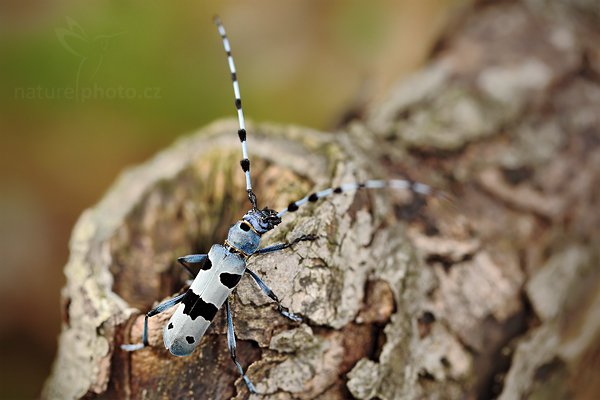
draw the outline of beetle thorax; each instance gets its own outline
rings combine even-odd
[[[253,254],[258,248],[262,234],[272,229],[282,221],[274,210],[265,208],[262,210],[254,209],[245,214],[243,218],[232,226],[229,230],[226,244],[247,256]]]
[[[235,223],[229,230],[227,238],[226,244],[232,247],[236,250],[247,256],[253,254],[258,248],[260,241],[260,235],[251,228],[248,222],[241,220]]]

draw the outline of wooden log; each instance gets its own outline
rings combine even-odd
[[[239,341],[239,358],[261,394],[270,399],[415,398],[519,398],[527,396],[588,398],[599,390],[592,373],[600,366],[599,268],[600,94],[597,4],[583,1],[550,5],[543,1],[476,3],[444,33],[427,66],[391,90],[386,100],[368,106],[363,120],[351,122],[335,134],[298,127],[269,124],[251,125],[248,136],[258,203],[278,209],[314,190],[353,180],[406,176],[453,194],[453,202],[420,199],[384,191],[341,195],[285,217],[283,225],[266,237],[267,244],[311,233],[320,235],[317,241],[297,245],[291,250],[250,260],[250,265],[279,294],[284,304],[307,319],[302,325],[283,319],[249,279],[243,279],[234,296],[233,308]],[[179,255],[207,251],[212,243],[221,243],[230,224],[247,210],[234,120],[217,122],[181,140],[141,166],[126,171],[97,205],[84,213],[73,230],[63,292],[64,320],[54,367],[43,392],[44,398],[247,398],[249,394],[228,357],[223,314],[218,317],[192,357],[173,358],[162,346],[162,327],[170,313],[150,319],[150,348],[131,354],[119,350],[119,345],[140,340],[144,311],[183,288],[185,277],[173,263]]]

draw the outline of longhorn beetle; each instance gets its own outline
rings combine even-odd
[[[137,344],[125,344],[120,347],[127,351],[136,351],[148,346],[148,319],[174,306],[180,304],[164,328],[163,337],[165,346],[174,356],[186,356],[192,353],[205,333],[219,309],[225,304],[227,323],[227,339],[230,355],[250,392],[256,393],[255,387],[245,373],[236,356],[236,342],[233,322],[228,298],[246,272],[251,276],[262,291],[276,303],[279,312],[288,319],[299,323],[302,319],[282,305],[277,295],[265,284],[261,278],[247,267],[246,263],[249,258],[285,249],[301,241],[309,241],[317,238],[313,235],[303,235],[288,243],[280,243],[261,248],[259,246],[262,235],[272,230],[278,225],[285,214],[294,212],[304,205],[332,195],[360,189],[379,189],[388,187],[394,189],[408,190],[416,194],[427,195],[433,194],[433,189],[427,185],[406,180],[371,180],[361,183],[349,183],[315,192],[289,204],[287,208],[277,212],[267,207],[260,210],[257,206],[257,199],[252,188],[247,143],[247,137],[237,76],[228,38],[219,17],[215,17],[214,21],[220,34],[227,57],[232,79],[239,125],[238,135],[242,146],[242,158],[240,165],[245,175],[247,195],[252,207],[245,215],[230,228],[224,244],[214,244],[207,254],[196,254],[179,257],[178,262],[195,278],[187,291],[160,304],[145,315],[142,342]],[[192,266],[201,268],[197,274],[193,273]]]

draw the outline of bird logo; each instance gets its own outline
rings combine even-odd
[[[79,58],[79,63],[76,76],[75,89],[76,93],[79,93],[80,82],[82,77],[92,78],[96,76],[102,65],[110,44],[111,40],[123,34],[124,32],[91,36],[87,34],[83,27],[72,18],[65,17],[67,28],[56,28],[55,31],[57,38],[61,45],[70,53]]]

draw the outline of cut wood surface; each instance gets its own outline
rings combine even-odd
[[[73,230],[63,296],[64,318],[56,362],[42,394],[47,399],[102,398],[164,399],[186,398],[209,399],[261,397],[274,399],[531,398],[592,398],[600,392],[597,373],[600,369],[600,238],[600,11],[595,1],[549,2],[496,1],[472,6],[444,33],[425,68],[390,90],[386,99],[368,106],[363,117],[334,133],[268,123],[250,125],[248,137],[254,184],[260,206],[278,209],[315,190],[355,180],[408,177],[444,191],[451,199],[418,198],[402,192],[376,191],[340,195],[301,209],[264,238],[265,245],[314,233],[318,239],[275,254],[251,258],[249,264],[282,299],[283,304],[306,319],[300,325],[284,319],[248,277],[243,278],[232,299],[239,358],[261,396],[250,396],[227,353],[223,312],[218,315],[196,351],[189,357],[174,357],[164,349],[161,330],[171,311],[150,319],[150,347],[134,353],[121,352],[119,345],[140,341],[144,313],[159,302],[184,289],[186,277],[174,262],[181,255],[207,252],[213,243],[222,243],[229,226],[248,210],[234,120],[218,121],[181,140],[142,165],[126,171],[97,205],[83,213]]]

